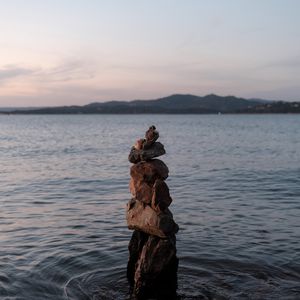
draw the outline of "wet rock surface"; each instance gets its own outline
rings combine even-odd
[[[145,148],[139,149],[135,148],[137,147],[132,147],[129,155],[128,158],[131,163],[137,163],[141,161],[145,161],[150,160],[156,157],[158,157],[165,154],[166,153],[163,145],[159,142],[154,142],[151,146],[147,146],[150,148],[143,149]],[[146,143],[143,145],[147,145]]]
[[[154,160],[147,161],[143,161],[135,164],[131,167],[130,172],[131,177],[135,180],[141,180],[154,183],[155,179],[167,179],[169,173],[169,169],[168,168],[163,161],[162,161],[158,159],[152,159]]]
[[[151,235],[146,235],[140,232],[135,231],[132,236],[130,249],[132,254],[129,261],[127,270],[131,273],[127,273],[134,288],[134,292],[138,299],[146,296],[151,297],[158,297],[162,299],[167,299],[176,295],[177,281],[178,259],[176,255],[176,240],[175,236],[170,236],[166,239],[162,239]]]
[[[172,199],[170,196],[169,189],[167,185],[163,180],[157,179],[154,184],[152,190],[152,194],[151,205],[152,209],[153,209],[158,212],[162,212],[166,210],[165,209],[169,207],[172,201]]]
[[[130,184],[130,192],[131,192],[133,197],[138,200],[142,202],[147,204],[151,204],[153,192],[153,185],[147,182],[143,181],[139,181],[131,179]]]
[[[128,228],[134,230],[131,240],[128,247],[129,251],[129,257],[127,269],[127,276],[132,288],[132,293],[136,299],[145,299],[145,297],[158,297],[162,299],[167,299],[176,295],[178,259],[176,255],[176,239],[175,235],[179,229],[178,225],[174,221],[172,213],[168,208],[172,202],[168,186],[165,181],[168,177],[170,171],[163,161],[155,158],[165,154],[165,150],[163,145],[157,141],[159,134],[155,126],[151,126],[146,132],[144,139],[139,139],[131,149],[128,159],[134,164],[130,169],[131,180],[130,181],[130,191],[133,197],[127,204],[126,215]]]
[[[178,232],[178,225],[174,221],[172,215],[168,210],[158,213],[149,206],[145,204],[138,200],[132,199],[127,207],[127,211],[126,215],[127,223],[129,229],[139,230],[151,235],[153,235],[162,238],[166,238],[170,235]]]

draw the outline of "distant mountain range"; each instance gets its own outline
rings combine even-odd
[[[300,113],[300,102],[293,102],[273,101],[258,99],[246,99],[233,96],[220,96],[213,94],[207,95],[202,97],[188,94],[177,94],[153,100],[114,101],[104,102],[105,103],[96,102],[81,106],[68,106],[50,107],[31,109],[20,109],[8,112],[14,114],[149,114],[205,114],[228,113]]]

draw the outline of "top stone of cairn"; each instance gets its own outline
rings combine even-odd
[[[141,161],[146,161],[165,154],[165,150],[163,144],[162,144],[156,140],[159,138],[159,133],[154,125],[151,125],[145,134],[145,138],[137,140],[135,144],[131,149],[128,159],[131,163],[137,163]]]

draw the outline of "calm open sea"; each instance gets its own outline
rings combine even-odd
[[[178,299],[300,299],[300,115],[81,115],[7,116],[1,115],[0,120],[0,299],[39,300],[128,299],[128,287],[126,279],[127,248],[132,232],[126,228],[125,207],[131,196],[128,188],[130,164],[127,159],[130,148],[137,138],[142,137],[148,126],[155,124],[160,132],[160,140],[165,146],[167,154],[161,158],[169,166],[170,175],[167,180],[173,200],[170,208],[180,229],[176,239],[179,259]]]

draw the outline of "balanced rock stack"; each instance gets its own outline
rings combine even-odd
[[[139,139],[131,149],[128,159],[133,164],[130,170],[131,179],[130,182],[130,190],[133,197],[127,205],[127,211],[126,215],[128,228],[134,230],[129,246],[129,258],[127,270],[127,276],[130,282],[133,287],[133,291],[136,296],[155,295],[169,296],[176,293],[177,283],[177,277],[178,259],[176,255],[176,239],[175,235],[178,231],[178,226],[174,221],[173,216],[168,208],[172,201],[169,193],[169,189],[164,180],[168,177],[169,170],[163,161],[155,158],[166,153],[163,145],[157,141],[159,134],[154,125],[147,130],[145,135],[145,139]]]

